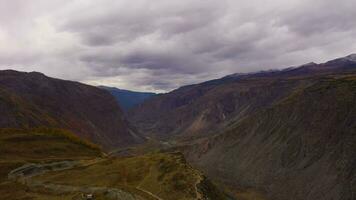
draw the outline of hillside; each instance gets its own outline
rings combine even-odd
[[[109,93],[98,88],[75,82],[56,79],[48,77],[40,73],[35,72],[27,73],[8,70],[0,71],[0,109],[1,113],[0,120],[0,128],[20,128],[49,127],[60,128],[69,130],[81,137],[87,139],[104,147],[110,149],[133,144],[142,141],[142,138],[136,135],[131,129],[123,117],[123,113],[113,97]]]
[[[356,151],[355,141],[356,125],[356,62],[352,55],[320,64],[313,63],[289,69],[246,74],[237,74],[199,84],[183,87],[169,93],[154,97],[129,113],[130,121],[135,123],[141,132],[161,140],[166,140],[173,148],[184,152],[190,162],[213,178],[233,188],[240,199],[253,199],[257,197],[245,197],[245,190],[256,191],[270,199],[282,200],[289,199],[301,200],[330,199],[344,200],[355,199],[356,163],[355,157]]]
[[[298,200],[331,199],[347,200],[355,198],[356,164],[356,111],[356,75],[349,77],[322,79],[311,85],[301,88],[273,105],[232,124],[220,134],[200,141],[195,144],[184,145],[180,149],[185,152],[189,160],[202,169],[208,174],[231,185],[257,188],[268,193],[270,199],[288,199],[292,198]]]
[[[356,72],[356,61],[352,60],[352,56],[347,57],[337,59],[321,64],[309,64],[298,67],[282,70],[270,71],[247,74],[236,74],[199,84],[182,87],[169,93],[155,96],[138,106],[128,113],[128,119],[144,134],[162,139],[168,139],[174,137],[186,138],[186,139],[199,137],[217,133],[229,124],[244,118],[256,112],[261,109],[268,107],[292,93],[301,86],[314,83],[318,77],[332,76],[334,74],[351,74]]]
[[[136,195],[136,197],[131,197],[121,198],[126,200],[135,199],[160,200],[180,200],[184,199],[189,200],[208,199],[221,200],[225,199],[224,195],[220,192],[200,172],[190,167],[185,161],[183,155],[176,153],[154,153],[134,157],[120,158],[110,158],[89,166],[76,168],[70,170],[50,172],[35,178],[35,181],[54,184],[67,185],[74,187],[89,186],[95,188],[115,188]],[[105,199],[111,199],[108,195],[97,190],[96,196]]]
[[[225,195],[200,172],[189,165],[181,153],[142,153],[136,156],[116,157],[103,153],[101,146],[106,150],[118,150],[137,145],[145,140],[134,133],[124,118],[119,106],[113,97],[107,92],[98,88],[74,82],[50,78],[40,73],[26,73],[7,70],[0,72],[0,109],[2,113],[0,120],[0,191],[4,199],[36,199],[40,200],[49,199],[70,199],[81,200],[83,194],[91,193],[98,199],[153,200],[165,199],[170,200],[226,199]]]
[[[99,86],[99,88],[104,89],[110,92],[115,98],[119,104],[122,109],[126,112],[129,110],[142,103],[146,100],[150,98],[155,95],[157,95],[155,93],[143,92],[139,92],[126,90],[120,89],[113,87]]]
[[[22,199],[51,200],[61,199],[70,200],[84,200],[83,194],[93,194],[97,200],[116,200],[120,199],[129,200],[158,200],[163,199],[172,200],[189,199],[193,200],[202,199],[225,199],[225,195],[220,192],[201,172],[192,168],[185,160],[181,153],[153,153],[132,157],[119,158],[115,157],[109,157],[101,152],[97,146],[76,136],[70,132],[58,129],[42,128],[34,129],[0,129],[0,192],[3,199]]]
[[[28,191],[28,189],[21,184],[8,180],[8,173],[9,173],[16,168],[30,162],[35,163],[39,163],[59,161],[78,160],[85,160],[97,158],[102,156],[101,150],[95,145],[86,141],[82,140],[71,133],[67,131],[56,129],[41,128],[39,129],[0,129],[0,193],[3,199],[52,199],[47,195]]]

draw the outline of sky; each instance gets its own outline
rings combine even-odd
[[[262,70],[286,68],[312,62],[321,62],[356,53],[356,0],[240,0],[0,0],[0,69],[12,69],[22,71],[37,71],[53,77],[77,81],[94,85],[104,85],[139,91],[166,92],[184,85],[197,83],[235,73],[252,72]]]

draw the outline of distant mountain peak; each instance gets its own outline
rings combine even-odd
[[[103,86],[97,86],[100,88],[106,90],[113,95],[119,104],[122,109],[126,112],[136,106],[142,103],[146,100],[155,95],[156,95],[156,93],[146,92],[141,92],[126,90],[113,87]]]
[[[356,62],[356,53],[354,54],[349,55],[343,58],[346,58],[344,59],[351,61]]]
[[[318,64],[314,62],[310,62],[308,63],[307,63],[303,65],[299,66],[300,67],[313,66]]]

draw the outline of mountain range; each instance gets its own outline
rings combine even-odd
[[[198,198],[223,200],[229,198],[221,191],[202,173],[187,163],[182,153],[178,152],[146,152],[133,156],[116,156],[111,153],[123,149],[133,149],[137,146],[146,143],[146,138],[140,135],[126,119],[116,99],[106,90],[76,82],[51,78],[37,72],[19,72],[11,70],[2,70],[0,76],[0,193],[4,199],[34,199],[41,200],[56,199],[81,200],[88,196],[92,196],[96,199],[121,200],[159,200],[198,199]]]
[[[185,86],[164,94],[140,93],[102,86],[96,87],[76,82],[51,78],[37,72],[19,72],[11,70],[0,70],[0,193],[7,199],[82,199],[84,194],[92,194],[98,199],[153,200],[272,200],[356,200],[356,53],[320,64],[310,63],[296,67],[243,74],[239,73],[197,84]]]

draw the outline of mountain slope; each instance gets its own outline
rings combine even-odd
[[[132,157],[119,158],[105,156],[97,146],[74,135],[68,131],[57,129],[47,128],[25,129],[9,129],[0,129],[0,191],[2,199],[32,199],[41,200],[72,199],[81,199],[82,194],[93,193],[96,199],[154,200],[166,199],[175,200],[186,199],[197,200],[202,198],[209,199],[222,200],[226,197],[200,172],[188,165],[181,153],[154,153]]]
[[[185,161],[182,154],[176,153],[162,154],[164,153],[155,153],[135,157],[121,158],[111,158],[86,167],[75,168],[64,171],[56,171],[45,174],[35,178],[35,181],[54,184],[69,185],[72,187],[90,186],[94,188],[114,188],[132,193],[144,197],[136,199],[159,200],[163,199],[168,200],[180,200],[184,199],[189,200],[208,199],[221,200],[225,199],[223,194],[216,189],[200,172],[190,167]],[[105,192],[101,193],[98,191],[95,196],[105,196]],[[117,198],[120,199],[133,199],[131,198]],[[105,199],[113,199],[111,198],[102,198]]]
[[[60,80],[47,77],[39,73],[25,73],[7,70],[0,72],[0,144],[0,192],[5,199],[36,199],[40,200],[49,199],[82,199],[82,194],[93,193],[96,199],[158,200],[163,198],[174,200],[185,199],[189,200],[212,199],[221,200],[226,199],[224,194],[217,189],[203,174],[189,165],[181,153],[153,153],[144,155],[128,157],[112,157],[102,152],[100,147],[82,138],[85,138],[99,144],[108,149],[129,146],[141,141],[141,137],[134,135],[123,117],[119,107],[114,98],[107,92],[101,89],[74,82]]]
[[[104,89],[110,92],[115,98],[118,102],[121,107],[125,112],[144,102],[146,100],[150,98],[155,95],[157,95],[155,93],[143,92],[138,92],[126,90],[124,90],[113,87],[99,86],[99,88]]]
[[[191,162],[203,169],[210,175],[231,185],[257,188],[267,193],[271,199],[313,200],[318,199],[328,200],[335,199],[342,200],[355,199],[356,195],[356,119],[356,75],[349,77],[321,79],[314,84],[301,88],[273,105],[235,123],[220,134],[180,148],[188,157]]]
[[[1,113],[0,120],[0,128],[16,128],[49,127],[60,128],[70,130],[79,136],[101,145],[108,149],[119,147],[139,142],[141,138],[134,134],[123,117],[123,114],[113,97],[108,93],[98,88],[82,84],[77,82],[67,81],[51,78],[37,72],[25,73],[10,70],[0,71],[0,109]]]
[[[142,133],[160,138],[169,138],[177,136],[187,138],[192,138],[214,134],[225,127],[230,123],[243,118],[261,109],[269,106],[275,102],[285,97],[301,86],[313,83],[317,77],[337,74],[352,73],[356,71],[356,62],[346,58],[337,59],[323,64],[310,64],[295,68],[290,68],[285,70],[262,72],[251,74],[237,74],[199,84],[182,87],[169,93],[155,96],[130,111],[128,115],[129,119]]]
[[[73,160],[92,159],[103,156],[101,150],[95,145],[79,138],[68,131],[57,129],[44,128],[28,129],[7,129],[0,129],[0,192],[2,199],[55,199],[47,194],[37,194],[39,193],[29,191],[28,188],[21,184],[8,180],[8,174],[14,169],[30,162],[35,163],[41,163]]]
[[[312,63],[294,68],[248,74],[235,74],[219,79],[180,88],[170,93],[156,96],[129,112],[130,121],[136,123],[141,132],[159,139],[165,139],[186,155],[189,162],[203,171],[208,175],[232,187],[239,194],[245,188],[257,190],[271,199],[282,200],[286,199],[305,200],[353,200],[356,196],[356,162],[355,158],[356,152],[356,62],[353,55],[320,64]]]

